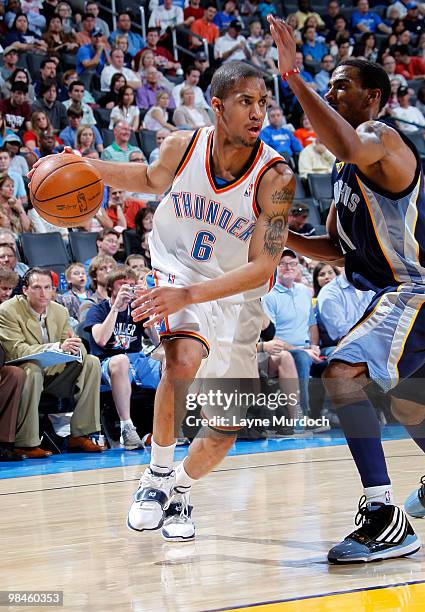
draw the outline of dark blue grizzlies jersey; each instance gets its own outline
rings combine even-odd
[[[365,177],[355,165],[343,162],[336,162],[333,169],[332,178],[337,217],[337,227],[340,243],[345,255],[346,274],[349,280],[359,289],[378,291],[387,287],[394,287],[401,284],[416,285],[425,285],[425,207],[424,178],[418,154],[405,137],[401,136],[416,155],[416,169],[414,178],[410,186],[402,192],[394,195],[378,187]]]

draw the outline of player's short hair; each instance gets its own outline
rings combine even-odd
[[[221,66],[214,74],[211,84],[211,96],[216,97],[222,100],[229,96],[233,90],[242,79],[254,78],[263,79],[263,77],[259,70],[255,67],[239,61],[231,61]]]
[[[381,109],[385,106],[391,94],[391,83],[388,75],[382,67],[376,63],[357,58],[351,58],[341,62],[338,66],[350,66],[356,68],[359,73],[362,87],[366,89],[378,89],[381,91],[380,108]]]
[[[133,280],[137,283],[138,277],[135,271],[128,267],[121,266],[117,269],[112,271],[107,278],[106,290],[109,297],[111,296],[113,287],[115,282],[126,279]]]

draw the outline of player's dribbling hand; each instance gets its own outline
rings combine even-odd
[[[295,67],[296,49],[296,43],[293,34],[293,29],[282,20],[271,15],[268,15],[267,19],[270,25],[270,31],[278,50],[278,64],[280,73],[283,74],[291,70]]]
[[[67,146],[65,146],[63,152],[59,153],[57,153],[47,156],[43,157],[36,161],[27,175],[27,177],[31,180],[32,177],[35,171],[40,165],[44,163],[44,161],[52,157],[57,157],[58,155],[69,154],[74,154],[74,152],[72,148]]]
[[[150,327],[161,321],[167,316],[180,310],[189,304],[187,288],[175,287],[159,287],[152,289],[137,289],[135,293],[137,297],[132,303],[132,317],[135,322],[148,318],[149,320],[144,323],[144,327]]]

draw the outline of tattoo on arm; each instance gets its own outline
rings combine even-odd
[[[285,235],[286,223],[284,215],[281,213],[274,213],[266,217],[265,222],[265,231],[263,252],[275,259],[283,250],[285,245]]]
[[[292,187],[291,189],[287,187],[280,190],[277,190],[272,193],[272,204],[278,205],[289,204],[291,203],[294,195],[294,191]]]

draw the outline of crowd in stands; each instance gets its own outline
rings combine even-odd
[[[148,240],[159,196],[105,188],[103,203],[95,217],[72,232],[94,236],[90,257],[77,261],[71,247],[71,231],[47,223],[34,209],[29,198],[27,174],[36,160],[70,147],[84,157],[135,163],[155,163],[162,141],[174,130],[191,130],[215,124],[210,102],[210,82],[217,66],[236,59],[258,66],[268,86],[268,111],[260,138],[284,157],[297,174],[297,191],[289,219],[291,229],[306,235],[323,232],[332,194],[330,175],[335,159],[316,135],[289,87],[278,76],[277,51],[267,26],[267,14],[283,16],[292,27],[297,45],[296,64],[306,84],[324,97],[333,69],[350,56],[380,62],[390,78],[392,93],[380,116],[412,139],[425,158],[425,4],[410,0],[330,0],[326,2],[261,0],[152,0],[145,4],[147,32],[142,36],[139,13],[125,10],[117,15],[116,28],[101,3],[51,0],[0,0],[0,345],[0,364],[53,346],[80,357],[77,363],[46,368],[2,366],[0,405],[0,459],[49,456],[49,451],[41,449],[37,406],[42,395],[71,398],[73,407],[69,428],[69,449],[99,452],[105,448],[91,436],[100,430],[99,388],[110,389],[121,425],[122,441],[126,449],[142,448],[142,439],[130,416],[130,399],[135,386],[156,389],[160,376],[160,363],[149,355],[159,340],[131,321],[130,303],[135,285],[142,283],[151,266]],[[342,269],[306,260],[287,248],[278,267],[276,286],[264,300],[264,326],[258,349],[260,374],[266,379],[278,379],[280,388],[298,393],[297,411],[313,414],[309,401],[309,375],[319,375],[332,349],[364,310],[371,296],[359,293],[347,280]],[[25,250],[22,235],[58,232],[69,255],[69,265],[55,268],[46,251],[44,270],[34,266]],[[319,175],[326,184],[327,193],[316,194],[314,184]],[[188,53],[174,51],[173,40]],[[3,399],[20,396],[20,403]]]

